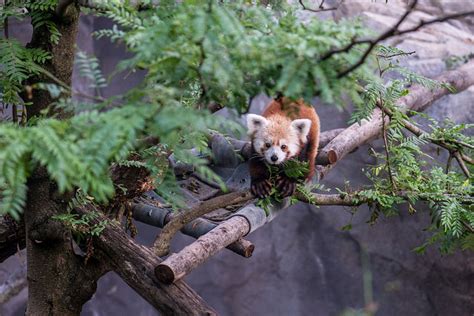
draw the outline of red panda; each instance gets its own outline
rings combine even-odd
[[[252,154],[249,164],[249,168],[251,180],[251,192],[256,196],[262,198],[268,196],[271,191],[270,174],[266,164],[280,165],[292,157],[300,160],[309,162],[309,171],[306,177],[307,181],[311,180],[315,171],[315,162],[319,143],[320,125],[319,117],[313,107],[304,103],[303,100],[292,101],[284,96],[274,100],[268,104],[262,115],[248,114],[247,121],[248,133],[251,139]],[[277,190],[285,197],[293,194],[296,186],[295,181],[280,173],[276,185]]]

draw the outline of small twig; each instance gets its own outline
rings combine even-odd
[[[327,8],[324,8],[324,4],[325,0],[322,0],[318,7],[318,9],[313,9],[305,6],[303,0],[300,0],[298,1],[302,8],[304,10],[312,12],[320,12],[337,10],[339,6]],[[340,5],[343,1],[343,0],[338,4]]]
[[[464,227],[472,233],[474,233],[474,228],[472,228],[469,224],[464,221],[461,221]]]
[[[416,53],[416,51],[410,51],[412,52],[407,52],[395,53],[390,55],[376,54],[377,57],[388,59],[399,56],[411,55]]]
[[[7,40],[9,37],[9,30],[8,17],[5,17],[4,22],[4,35]],[[4,6],[7,6],[8,2],[8,0],[5,0],[4,2]]]
[[[393,176],[390,162],[389,147],[387,137],[387,132],[385,124],[386,113],[382,110],[382,134],[384,145],[385,152],[386,156],[386,164],[390,182],[393,190],[396,190],[396,185]],[[380,102],[382,105],[382,99],[380,96]]]
[[[470,173],[466,165],[465,164],[463,159],[458,151],[454,151],[453,154],[455,158],[458,162],[463,172],[467,178],[470,178]]]
[[[446,166],[445,171],[446,174],[448,174],[450,169],[452,160],[453,159],[453,155],[450,151]]]
[[[57,77],[47,70],[41,67],[36,67],[36,69],[47,77],[54,81],[57,84],[63,88],[69,93],[73,95],[89,99],[95,101],[101,102],[105,102],[110,101],[102,97],[94,96],[90,95],[74,90],[63,81],[58,78]],[[112,101],[112,104],[119,105],[121,104],[114,101]]]
[[[474,146],[470,144],[466,143],[462,141],[456,140],[456,143],[462,146],[472,149],[474,149]]]

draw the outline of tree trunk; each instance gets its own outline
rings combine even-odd
[[[49,178],[47,173],[41,166],[33,173],[28,182],[27,204],[24,215],[26,235],[27,258],[28,300],[27,315],[79,315],[83,305],[95,293],[97,280],[106,270],[96,262],[90,260],[85,267],[83,259],[75,254],[72,247],[71,233],[51,217],[64,212],[68,198],[57,194],[57,187]],[[32,40],[27,46],[33,48],[40,48],[51,53],[52,57],[44,66],[51,74],[66,84],[70,86],[73,68],[74,54],[79,17],[79,11],[76,6],[71,5],[64,16],[56,16],[54,20],[60,33],[59,43],[55,44],[51,42],[49,31],[44,25],[34,29]],[[28,109],[28,119],[36,116],[49,107],[53,100],[47,91],[34,90],[31,96],[22,95],[25,101],[33,103]],[[42,75],[30,79],[28,84],[52,81]],[[67,115],[53,109],[48,115],[54,114],[61,118]]]
[[[27,315],[79,315],[82,309],[83,304],[89,300],[96,291],[96,280],[106,271],[97,262],[89,261],[87,266],[83,263],[83,259],[75,254],[73,250],[70,232],[58,221],[51,218],[53,216],[64,211],[67,206],[56,202],[53,197],[56,193],[56,186],[40,170],[35,177],[29,180],[28,185],[27,206],[25,210],[25,219],[27,242],[27,259],[28,299]]]

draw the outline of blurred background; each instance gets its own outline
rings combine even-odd
[[[360,207],[354,215],[349,208],[332,206],[319,208],[298,204],[271,223],[258,230],[248,237],[256,246],[253,256],[247,260],[224,249],[185,279],[202,297],[222,315],[315,315],[338,315],[365,308],[377,311],[376,315],[474,315],[474,255],[461,252],[442,256],[434,246],[423,255],[417,254],[412,250],[423,243],[430,234],[423,230],[431,223],[428,214],[420,207],[414,216],[402,211],[400,216],[389,218],[381,217],[375,225],[366,224],[370,214],[366,207]],[[405,60],[406,66],[422,75],[433,77],[448,69],[458,59],[474,55],[474,18],[430,25],[417,32],[407,34],[388,43],[408,51],[416,51],[415,55]],[[112,272],[101,278],[94,298],[84,306],[82,315],[158,315],[156,311]],[[392,25],[403,12],[406,1],[346,1],[334,11],[314,13],[306,11],[299,12],[300,19],[341,19],[358,16],[374,31],[379,32]],[[107,19],[82,16],[76,49],[95,55],[100,60],[102,71],[110,75],[118,62],[128,56],[123,48],[104,39],[96,40],[90,35],[93,31],[113,26]],[[341,162],[323,181],[325,187],[343,187],[346,179],[357,188],[367,182],[362,170],[366,165],[376,162],[367,153],[370,147],[379,147],[383,144],[376,141],[359,149]],[[427,109],[428,114],[438,119],[449,118],[456,122],[474,122],[474,86],[461,93],[444,97]],[[474,9],[474,0],[420,0],[417,11],[410,16],[411,23],[421,18]],[[322,131],[347,126],[349,112],[318,103],[318,99],[313,102],[320,116]],[[123,73],[111,77],[111,83],[103,93],[106,97],[121,93],[141,81],[142,73]],[[24,290],[0,308],[0,315],[24,315],[28,289]],[[24,251],[0,264],[0,284],[24,261]],[[12,22],[10,26],[11,35],[26,43],[31,35],[31,25]],[[151,245],[158,229],[136,222],[139,233],[137,239],[140,243]],[[86,80],[78,76],[76,71],[72,85],[77,90],[92,94]],[[253,99],[251,112],[259,113],[270,99],[264,95]],[[191,242],[192,238],[179,235],[174,242],[174,252]],[[340,229],[350,223],[353,228],[347,232]],[[327,6],[336,5],[339,1],[328,1]],[[8,108],[1,115],[9,117]]]

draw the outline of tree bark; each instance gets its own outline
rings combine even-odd
[[[56,193],[56,188],[46,175],[37,174],[36,177],[29,180],[28,184],[27,205],[24,216],[26,225],[27,249],[28,305],[26,315],[79,315],[82,309],[83,304],[89,300],[96,291],[96,280],[107,271],[97,262],[88,262],[87,267],[82,259],[73,252],[71,234],[61,223],[52,219],[51,217],[62,212],[67,206],[56,202],[53,197]]]
[[[225,221],[212,230],[208,233],[198,238],[196,241],[182,249],[179,253],[173,254],[155,268],[155,274],[159,281],[168,284],[175,282],[183,277],[196,267],[202,263],[220,250],[239,239],[249,232],[249,223],[244,217],[236,216]]]

